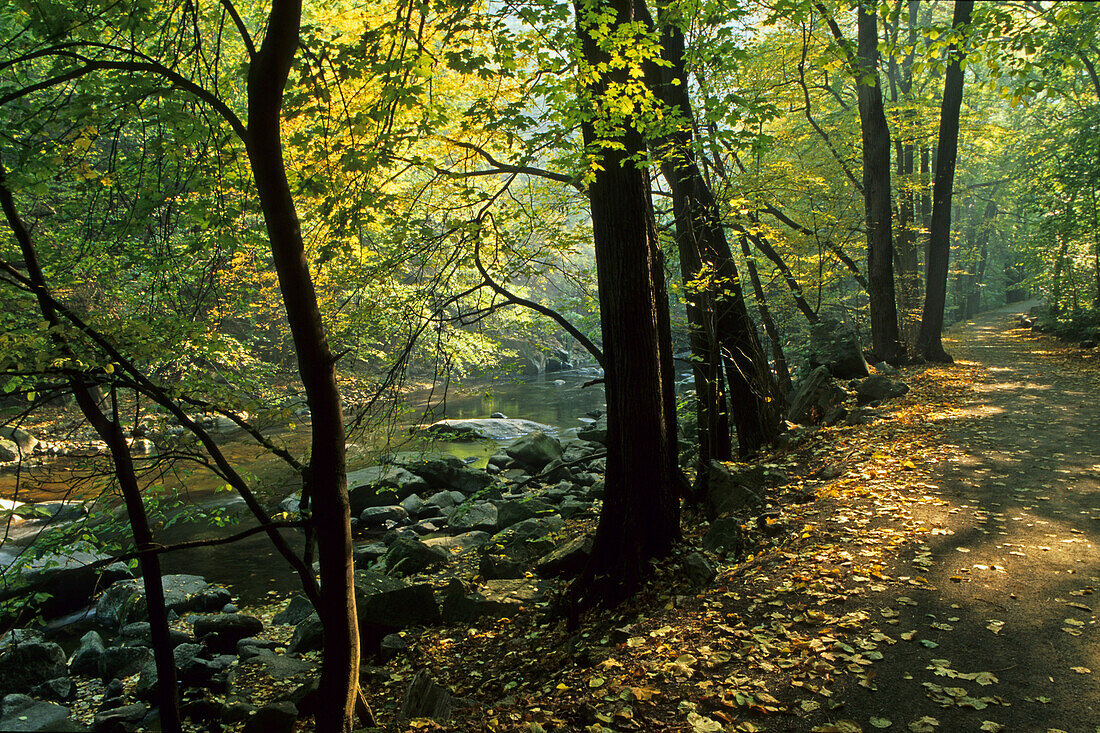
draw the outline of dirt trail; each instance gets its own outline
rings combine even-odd
[[[878,600],[900,611],[894,630],[916,631],[910,642],[891,649],[875,667],[874,691],[848,696],[843,717],[858,720],[876,716],[894,721],[891,730],[903,730],[926,714],[939,720],[939,731],[991,730],[1084,733],[1100,733],[1100,640],[1096,614],[1100,607],[1100,384],[1096,358],[1013,327],[1011,308],[982,315],[950,332],[946,347],[958,362],[946,371],[962,371],[972,386],[968,396],[931,420],[937,424],[939,460],[928,466],[928,495],[910,504],[911,521],[930,529],[928,539],[896,571],[926,578],[899,603],[900,589]],[[987,708],[969,701],[992,696]]]

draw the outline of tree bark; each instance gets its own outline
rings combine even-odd
[[[84,377],[80,374],[69,377],[69,383],[82,413],[108,447],[126,509],[136,550],[147,551],[154,547],[153,537],[127,442],[115,409],[114,420],[104,414],[92,388]],[[179,714],[176,671],[169,631],[159,555],[143,551],[139,558],[139,566],[145,591],[151,641],[159,683],[157,693],[162,729],[169,733],[177,733],[182,730]],[[61,325],[30,234],[16,208],[11,192],[6,186],[4,170],[0,162],[0,203],[18,244],[43,317],[54,329]],[[60,342],[61,337],[55,334],[54,339]],[[61,342],[61,349],[68,350]]]
[[[770,311],[759,274],[750,248],[747,235],[741,235],[739,240],[746,263],[761,319],[764,328],[772,347],[772,354],[780,392],[786,401],[792,390],[792,382],[788,366],[782,346],[780,335]]]
[[[782,399],[748,310],[737,269],[715,198],[700,169],[694,147],[693,111],[687,92],[687,76],[683,60],[684,36],[678,26],[662,19],[661,38],[662,56],[668,65],[657,70],[650,67],[650,86],[659,99],[680,115],[680,127],[657,144],[662,160],[661,169],[672,194],[678,246],[695,250],[698,268],[692,278],[705,290],[704,303],[713,305],[717,343],[721,352],[732,418],[737,432],[739,452],[742,456],[751,455],[778,435]],[[654,27],[647,8],[639,1],[639,12],[648,27]]]
[[[959,117],[963,91],[963,71],[960,64],[964,51],[951,44],[952,59],[946,71],[938,140],[933,193],[932,213],[928,244],[928,265],[925,300],[918,343],[921,354],[928,361],[954,363],[943,347],[942,338],[950,246],[952,189],[956,164],[959,128]],[[973,0],[956,0],[952,24],[957,30],[968,23],[973,9]]]
[[[322,595],[318,611],[323,627],[323,658],[319,694],[324,702],[316,711],[316,730],[326,733],[341,733],[351,730],[356,711],[360,650],[355,601],[349,502],[346,489],[345,436],[340,396],[335,377],[335,361],[329,347],[310,272],[296,210],[285,171],[280,130],[283,93],[299,40],[301,0],[273,0],[264,38],[248,74],[248,125],[247,150],[255,181],[296,352],[299,371],[312,417],[311,454],[303,492],[310,495],[317,539]]]
[[[573,612],[598,604],[614,605],[632,594],[644,580],[649,559],[666,555],[680,536],[677,485],[675,409],[671,341],[663,266],[649,195],[650,186],[645,171],[634,163],[645,152],[645,142],[632,120],[626,119],[615,136],[616,146],[600,145],[592,119],[609,100],[609,84],[626,83],[628,70],[609,66],[610,55],[600,44],[597,22],[606,22],[612,36],[624,25],[638,20],[637,0],[577,0],[575,6],[577,29],[585,62],[596,78],[580,95],[591,106],[582,128],[587,149],[594,158],[595,173],[589,188],[606,370],[605,383],[608,412],[608,453],[605,482],[606,492],[590,562],[583,575],[572,585]],[[612,13],[614,18],[597,20],[596,14]]]
[[[862,131],[864,200],[868,235],[868,271],[872,348],[875,358],[896,364],[902,361],[904,355],[899,336],[893,267],[892,211],[890,172],[890,134],[885,116],[878,72],[878,43],[877,16],[861,5],[858,14],[858,42],[856,58],[858,102]]]

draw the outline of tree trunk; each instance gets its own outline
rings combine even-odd
[[[320,566],[321,603],[318,611],[323,627],[323,658],[319,694],[324,703],[317,708],[316,731],[339,733],[352,729],[357,699],[360,650],[354,591],[350,508],[346,489],[345,438],[340,396],[335,379],[334,359],[329,347],[307,261],[301,230],[285,170],[280,130],[283,93],[299,40],[301,0],[274,0],[262,45],[255,57],[248,75],[248,151],[298,361],[298,367],[312,417],[311,459],[302,496],[310,495]]]
[[[950,247],[952,189],[956,164],[959,127],[959,117],[963,91],[963,71],[960,64],[962,51],[952,44],[952,59],[946,71],[938,141],[938,149],[934,182],[932,212],[928,244],[928,270],[925,301],[918,344],[922,356],[929,361],[952,363],[953,359],[944,350],[941,338],[943,325]],[[956,0],[952,25],[957,29],[969,22],[974,0]]]
[[[746,264],[764,328],[772,347],[773,358],[780,391],[786,401],[792,390],[792,382],[787,362],[783,351],[781,338],[767,303],[761,280],[746,235],[741,235],[739,239],[743,254],[746,259]]]
[[[169,733],[177,733],[182,730],[179,714],[176,672],[168,625],[159,555],[148,551],[155,547],[153,537],[127,442],[118,418],[116,402],[113,421],[104,414],[91,386],[79,373],[69,378],[69,383],[81,411],[110,451],[120,491],[123,497],[136,549],[140,552],[139,565],[145,591],[151,641],[158,678],[157,698],[162,729]],[[32,239],[15,206],[11,192],[7,189],[3,166],[0,162],[0,203],[18,244],[43,317],[60,334],[60,321],[54,308]]]
[[[703,286],[709,291],[714,307],[717,340],[722,356],[732,417],[737,431],[739,451],[743,457],[754,453],[778,434],[782,401],[745,301],[738,272],[714,196],[699,167],[693,146],[693,113],[687,91],[687,79],[683,58],[684,36],[675,24],[665,23],[662,29],[662,55],[668,66],[662,68],[659,76],[651,72],[651,88],[663,102],[678,112],[683,121],[680,128],[660,143],[661,169],[672,194],[678,242],[690,243],[698,250],[700,271],[706,270]],[[638,12],[649,14],[640,2]],[[652,19],[644,18],[647,26],[652,27]]]
[[[651,208],[647,175],[634,161],[644,153],[645,142],[628,117],[614,138],[622,147],[601,145],[591,121],[598,109],[608,103],[608,85],[628,82],[626,69],[609,67],[609,53],[601,47],[596,14],[614,36],[623,25],[639,20],[635,0],[578,0],[575,6],[577,27],[585,62],[596,78],[581,96],[592,106],[582,127],[587,150],[595,159],[595,175],[588,189],[593,227],[604,351],[606,362],[605,387],[608,411],[608,454],[605,480],[606,492],[590,562],[584,574],[571,586],[575,612],[596,604],[614,605],[632,594],[644,580],[650,558],[667,555],[680,536],[677,485],[675,414],[671,344],[664,270]]]
[[[863,178],[866,221],[868,233],[868,271],[872,351],[877,359],[896,364],[904,360],[899,336],[893,268],[892,211],[890,174],[890,134],[884,112],[882,94],[878,79],[877,16],[861,5],[858,14],[858,43],[857,56],[859,72],[857,88],[863,147]],[[869,76],[874,83],[866,83]]]

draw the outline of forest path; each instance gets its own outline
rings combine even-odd
[[[928,369],[970,386],[947,402],[943,414],[932,413],[939,459],[925,463],[928,494],[908,502],[910,525],[929,531],[923,545],[894,570],[900,575],[911,572],[913,588],[902,598],[903,587],[881,599],[899,612],[894,630],[917,633],[875,665],[875,692],[847,697],[844,717],[893,719],[892,730],[904,730],[927,714],[940,722],[939,731],[1035,731],[1100,732],[1100,631],[1097,621],[1100,583],[1100,372],[1096,355],[1014,327],[1016,307],[986,313],[946,334],[945,345],[957,365]]]

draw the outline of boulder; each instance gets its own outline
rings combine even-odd
[[[606,416],[601,416],[592,423],[576,432],[579,439],[599,444],[601,447],[607,445],[607,421]]]
[[[857,401],[861,405],[873,402],[896,398],[905,395],[909,390],[909,386],[901,382],[892,380],[882,374],[867,377],[859,382],[856,387]]]
[[[693,552],[688,554],[683,558],[682,565],[684,575],[693,586],[700,587],[707,585],[717,577],[717,573],[715,569],[707,559],[701,553]]]
[[[293,733],[298,715],[296,707],[291,702],[272,702],[256,710],[247,720],[241,729],[242,733]]]
[[[32,455],[39,442],[35,437],[23,429],[9,425],[0,426],[0,437],[14,443],[18,451],[24,458]]]
[[[442,605],[442,618],[444,623],[469,623],[484,617],[501,618],[512,617],[519,609],[521,604],[501,598],[490,599],[472,590],[457,578],[453,578],[446,588]]]
[[[6,695],[10,693],[24,693],[41,683],[65,675],[67,668],[65,655],[59,644],[43,641],[32,634],[18,634],[15,641],[7,640],[0,649],[0,695]]]
[[[704,546],[708,549],[729,556],[736,556],[741,553],[743,538],[740,524],[736,518],[730,517],[720,517],[712,522],[703,540]]]
[[[491,537],[487,532],[479,531],[472,531],[452,536],[430,538],[423,541],[427,546],[445,551],[454,554],[461,554],[469,550],[482,547],[490,541]]]
[[[431,680],[426,671],[420,669],[414,677],[407,690],[398,717],[398,722],[404,722],[414,718],[429,718],[439,722],[444,722],[450,719],[453,707],[453,696],[448,690]]]
[[[427,484],[428,488],[438,491],[448,489],[470,494],[485,488],[492,482],[492,477],[484,471],[471,468],[455,456],[441,453],[411,451],[397,453],[387,456],[388,463],[402,468],[422,478]],[[422,493],[418,488],[414,493]]]
[[[35,687],[31,692],[33,696],[39,699],[51,700],[58,702],[64,702],[72,700],[75,696],[76,692],[76,686],[70,678],[66,677],[59,677],[40,684]]]
[[[381,527],[388,522],[398,523],[403,522],[408,519],[408,512],[400,506],[396,505],[386,505],[388,506],[368,507],[360,513],[359,518],[362,527],[366,529]]]
[[[308,651],[321,650],[323,641],[323,627],[317,613],[313,612],[297,624],[288,646],[288,651],[295,654],[300,654]]]
[[[564,521],[560,516],[552,515],[548,517],[531,518],[517,523],[499,532],[490,539],[490,546],[495,546],[514,559],[528,561],[542,556],[556,547],[556,535],[564,526]]]
[[[232,669],[228,677],[228,690],[231,694],[235,692],[247,693],[247,686],[253,685],[259,679],[267,679],[277,683],[296,678],[304,680],[313,676],[317,671],[317,665],[299,659],[275,654],[263,654],[242,662]],[[238,679],[243,683],[238,685]]]
[[[196,611],[216,611],[225,606],[231,599],[229,591],[223,588],[211,585],[200,576],[184,574],[163,575],[166,609],[179,614]],[[133,621],[147,620],[147,614],[143,586],[138,580],[122,580],[110,586],[98,600],[96,606],[96,620],[107,628],[118,629]]]
[[[0,463],[4,463],[16,461],[20,458],[20,452],[17,444],[13,441],[6,438],[0,438]]]
[[[523,419],[501,418],[486,418],[482,419],[442,419],[424,429],[434,435],[454,440],[474,440],[478,439],[509,440],[537,431],[552,430],[551,426]]]
[[[120,636],[130,641],[135,644],[147,645],[151,645],[151,626],[149,622],[134,622],[124,626],[120,630]],[[173,648],[179,644],[192,642],[193,640],[188,634],[169,627],[168,631],[170,644]]]
[[[275,614],[272,620],[274,624],[296,625],[315,611],[312,604],[305,596],[299,595],[295,595],[290,600],[286,608]]]
[[[97,662],[97,672],[100,678],[105,681],[113,679],[126,677],[140,672],[145,665],[153,661],[153,653],[148,647],[140,646],[120,646],[106,648],[99,656]]]
[[[38,701],[24,694],[8,694],[3,699],[0,709],[0,731],[48,731],[52,732],[77,731],[87,731],[86,727],[69,718],[69,709],[60,705]]]
[[[479,573],[481,577],[488,580],[497,579],[515,579],[524,578],[526,573],[531,568],[528,564],[513,560],[504,556],[487,554],[482,556],[479,566]]]
[[[498,528],[498,513],[497,508],[494,504],[487,502],[463,503],[450,511],[448,515],[448,523],[453,531],[459,532],[476,531],[495,532]]]
[[[97,733],[112,733],[119,731],[135,730],[145,717],[148,710],[145,704],[139,702],[110,709],[96,714],[93,723],[93,730]]]
[[[402,499],[399,505],[410,517],[417,517],[425,505],[419,494],[412,494]]]
[[[388,634],[412,626],[437,624],[440,619],[439,608],[430,584],[412,584],[368,571],[356,571],[355,576],[355,589],[359,624],[361,628],[385,628]]]
[[[105,566],[94,564],[110,559],[109,555],[77,549],[72,551],[47,554],[36,559],[21,569],[21,574],[27,582],[38,586],[38,592],[48,593],[51,597],[37,605],[44,617],[56,617],[84,608],[99,591],[119,580],[133,578],[133,573],[124,562],[115,562]]]
[[[385,465],[371,467],[347,473],[347,484],[353,517],[357,516],[369,507],[392,505],[413,494],[427,490],[428,485],[423,478],[401,466],[395,465]]]
[[[240,639],[255,635],[263,630],[263,623],[257,618],[248,615],[236,613],[218,614],[197,617],[194,621],[195,638],[212,650],[219,653],[232,653],[236,651],[237,643]]]
[[[832,374],[827,367],[822,366],[815,369],[797,384],[791,395],[788,418],[792,423],[807,424],[817,424],[833,408],[842,403],[848,394],[832,381]]]
[[[501,529],[509,527],[521,521],[542,515],[552,514],[555,508],[548,502],[535,498],[530,499],[502,501],[496,502],[497,509],[498,525]]]
[[[443,510],[452,508],[465,501],[466,496],[460,492],[454,491],[440,491],[429,498],[425,503],[425,507]]]
[[[708,516],[716,517],[735,512],[761,499],[766,480],[766,473],[762,466],[750,465],[735,468],[711,459],[708,471],[708,490],[706,499]]]
[[[103,654],[105,647],[104,643],[99,633],[93,630],[87,632],[81,637],[80,646],[74,653],[69,662],[69,672],[74,675],[95,676],[98,672],[98,658]]]
[[[380,646],[380,657],[382,664],[407,651],[410,647],[409,640],[399,633],[388,634],[381,639]]]
[[[435,567],[444,563],[449,559],[447,554],[438,548],[430,547],[417,538],[405,536],[399,536],[379,562],[387,574],[411,575]]]
[[[551,462],[562,458],[562,447],[557,438],[552,437],[541,430],[537,430],[516,440],[504,449],[506,453],[533,473],[538,472]]]
[[[834,377],[841,379],[856,377],[866,377],[870,372],[862,352],[856,332],[849,326],[831,318],[823,318],[820,322],[811,326],[809,363],[812,368],[823,366],[827,367]]]
[[[593,541],[590,536],[581,536],[564,543],[542,556],[536,564],[535,569],[540,577],[572,576],[580,574],[587,563],[592,551]]]

